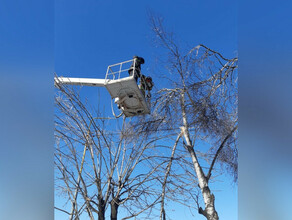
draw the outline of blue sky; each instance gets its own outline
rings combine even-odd
[[[150,65],[155,54],[152,41],[153,36],[151,32],[147,15],[147,11],[152,11],[160,15],[164,18],[166,27],[171,31],[175,32],[178,39],[185,41],[192,46],[203,43],[214,49],[222,52],[227,56],[233,56],[237,48],[237,24],[237,8],[234,1],[224,1],[219,3],[208,1],[168,1],[139,1],[104,1],[91,0],[87,1],[56,1],[55,6],[55,68],[57,72],[69,72],[72,74],[83,74],[103,77],[106,66],[110,64],[129,59],[136,53],[144,57],[147,65]]]
[[[153,58],[156,54],[149,40],[145,12],[147,7],[164,16],[167,27],[177,33],[180,39],[186,40],[191,46],[201,42],[231,57],[237,47],[237,34],[239,53],[240,126],[239,131],[239,220],[258,220],[291,219],[291,213],[287,212],[291,205],[291,114],[291,71],[292,25],[291,12],[292,4],[290,0],[266,1],[238,0],[239,16],[237,17],[236,1],[146,1],[100,1],[94,0],[80,1],[24,0],[2,0],[0,10],[0,97],[1,101],[0,116],[0,144],[1,148],[0,161],[1,176],[0,219],[25,220],[53,219],[53,98],[54,94],[53,81],[53,73],[91,76],[99,75],[103,76],[107,65],[131,57],[134,53],[145,57],[146,61],[145,68],[152,69]],[[126,32],[123,25],[120,29],[118,24],[137,24],[137,17],[143,26],[135,25],[136,31]],[[237,212],[217,196],[217,205],[232,211]],[[97,90],[93,90],[86,95],[94,94]],[[134,5],[139,12],[133,11]],[[54,26],[54,19],[59,26]],[[224,214],[229,217],[227,212],[221,212]],[[132,14],[126,14],[129,9]],[[222,199],[227,194],[222,193]]]
[[[151,72],[155,67],[155,60],[159,54],[163,54],[160,48],[156,47],[153,41],[154,36],[151,30],[148,15],[150,11],[164,18],[165,29],[174,33],[176,38],[182,45],[187,45],[189,49],[201,43],[221,53],[228,58],[237,55],[237,7],[236,2],[230,0],[220,1],[193,1],[189,0],[173,1],[107,1],[90,0],[86,1],[55,1],[55,72],[61,76],[104,78],[108,65],[131,59],[133,55],[139,55],[145,59],[145,63],[142,67],[142,72],[147,75],[151,75],[157,88],[162,85]],[[225,220],[237,220],[237,187],[231,184],[229,176],[223,176],[219,182],[211,186],[215,191],[217,209],[221,218]],[[82,93],[93,105],[102,104],[105,108],[104,116],[111,116],[110,105],[110,96],[105,88],[90,88],[82,87]],[[177,210],[170,215],[175,219],[193,219],[186,208],[177,205]],[[62,219],[60,213],[56,212],[56,219]],[[201,216],[196,214],[196,219],[205,219]]]

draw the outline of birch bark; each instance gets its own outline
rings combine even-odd
[[[191,157],[192,161],[198,180],[199,186],[201,190],[203,197],[205,205],[205,209],[199,208],[199,213],[203,215],[209,220],[219,220],[219,217],[217,212],[215,208],[215,198],[213,194],[212,194],[208,185],[208,181],[202,169],[198,160],[191,141],[187,119],[187,117],[185,103],[184,90],[181,94],[181,107],[182,111],[183,127],[181,127],[182,133],[186,142],[185,146],[189,153]]]

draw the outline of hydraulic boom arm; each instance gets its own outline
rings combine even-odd
[[[103,79],[85,78],[80,78],[62,77],[55,77],[55,84],[61,83],[62,84],[78,85],[89,86],[104,87],[107,81],[110,81],[108,80]]]

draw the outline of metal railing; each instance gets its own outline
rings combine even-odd
[[[105,80],[111,79],[109,80],[115,80],[126,77],[129,77],[129,73],[128,72],[130,68],[135,68],[135,61],[133,67],[131,66],[133,63],[134,59],[133,59],[119,63],[111,65],[108,66],[105,78]]]

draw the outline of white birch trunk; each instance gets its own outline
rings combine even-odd
[[[208,185],[208,181],[199,163],[195,152],[192,145],[190,137],[188,125],[185,108],[184,92],[182,92],[181,97],[181,104],[183,121],[183,125],[184,125],[181,129],[185,139],[186,143],[186,147],[188,151],[189,152],[193,163],[198,180],[199,186],[201,190],[205,205],[205,209],[203,210],[200,206],[199,210],[199,213],[203,215],[209,220],[219,220],[219,218],[214,204],[215,198],[213,194],[211,192]]]

